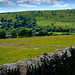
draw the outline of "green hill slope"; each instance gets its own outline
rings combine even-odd
[[[37,21],[44,20],[58,21],[65,21],[63,22],[68,21],[68,22],[71,21],[75,21],[75,10],[51,10],[53,11],[49,10],[51,11],[31,11],[17,12],[12,12],[0,14],[0,19],[3,17],[8,20],[11,19],[14,21],[12,22],[16,21],[15,17],[19,17],[20,15],[25,16],[27,16],[35,18]]]
[[[40,31],[41,30],[49,32],[53,31],[51,32],[72,32],[70,33],[75,32],[75,10],[74,9],[72,10],[54,10],[40,11],[30,11],[16,12],[1,13],[0,14],[0,29],[5,29],[8,36],[9,33],[10,35],[10,31],[14,29],[16,29],[18,31],[20,28],[21,30],[21,27],[31,28],[32,32],[32,36],[36,36],[36,33]]]

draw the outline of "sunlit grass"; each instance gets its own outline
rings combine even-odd
[[[42,55],[44,52],[49,53],[50,53],[56,50],[57,49],[63,48],[69,46],[73,45],[74,43],[75,45],[75,35],[62,35],[60,36],[51,36],[37,37],[22,38],[7,39],[1,39],[0,42],[0,65],[3,64],[10,63],[14,63],[18,61],[18,60],[22,60],[30,58],[34,58],[35,56]]]
[[[75,27],[75,22],[65,22],[53,21],[37,21],[37,23],[36,21],[37,25],[42,26],[52,26],[58,27],[56,26],[61,27]],[[52,24],[53,22],[53,25]]]

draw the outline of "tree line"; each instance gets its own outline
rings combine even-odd
[[[18,16],[16,15],[15,19],[17,20],[14,22],[13,23],[12,19],[6,20],[8,19],[2,18],[0,21],[1,21],[0,30],[0,38],[4,38],[9,37],[9,34],[11,38],[24,37],[38,36],[48,36],[53,35],[53,32],[69,32],[67,33],[72,32],[74,32],[75,30],[75,28],[69,28],[59,27],[51,26],[53,27],[49,26],[38,26],[36,23],[36,19],[28,16],[24,16],[20,15]]]

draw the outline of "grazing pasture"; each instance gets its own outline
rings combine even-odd
[[[0,65],[8,63],[14,63],[18,61],[18,60],[22,60],[30,58],[34,58],[35,56],[42,55],[44,52],[49,53],[50,53],[56,50],[57,49],[66,48],[64,47],[70,46],[75,44],[75,35],[62,35],[58,36],[49,36],[35,37],[21,38],[6,39],[0,39]]]
[[[36,24],[40,26],[49,26],[62,27],[69,27],[73,28],[74,27],[75,29],[75,22],[65,22],[53,21],[37,21]]]

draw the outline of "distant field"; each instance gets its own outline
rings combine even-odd
[[[35,56],[42,55],[44,52],[49,53],[53,52],[54,50],[63,48],[69,46],[73,45],[74,43],[75,45],[75,35],[62,35],[60,36],[50,36],[40,37],[36,37],[22,38],[7,39],[1,39],[0,42],[0,66],[2,64],[9,63],[13,63],[18,61],[19,60],[23,60],[29,58],[34,58]]]
[[[52,26],[65,27],[75,27],[75,22],[65,22],[53,21],[37,21],[37,23],[36,21],[37,25],[42,26]],[[52,24],[53,22],[53,26]]]
[[[59,34],[59,35],[63,34],[67,34],[67,32],[53,32],[53,34]],[[75,33],[70,33],[69,31],[69,34],[75,34]],[[51,32],[50,31],[50,33],[51,33]]]

